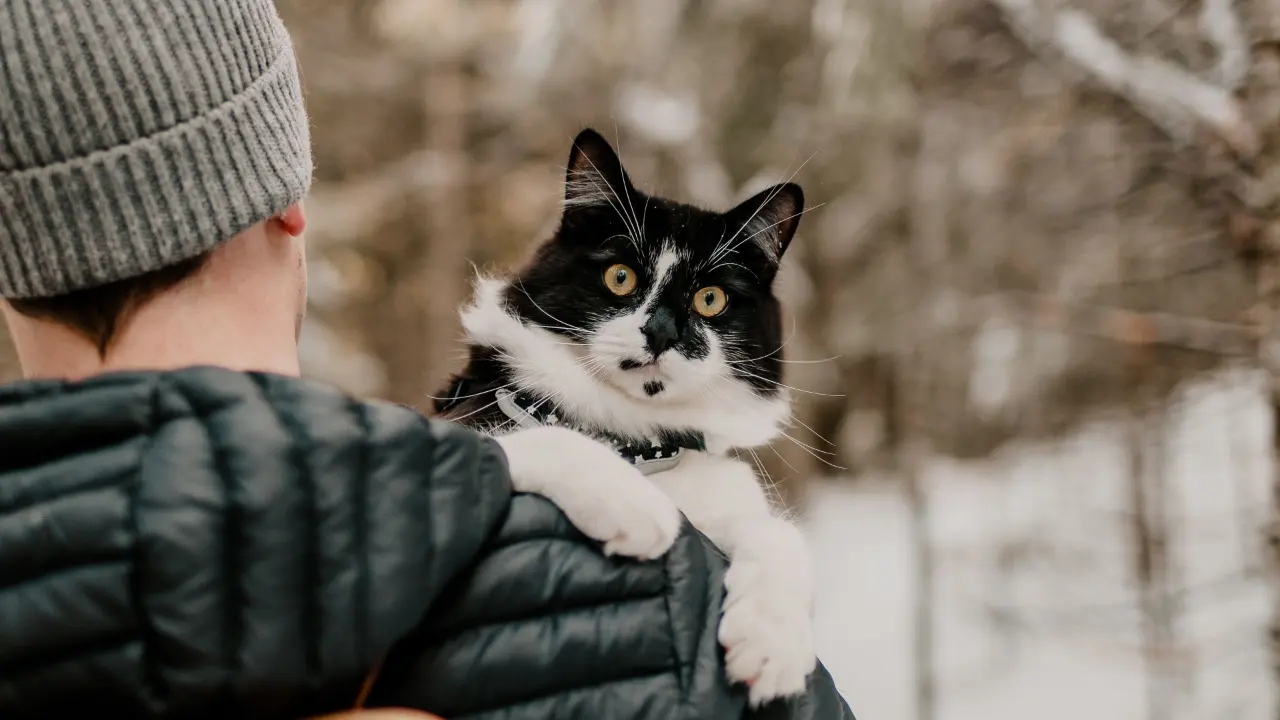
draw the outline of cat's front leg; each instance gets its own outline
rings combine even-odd
[[[748,684],[753,707],[774,699],[804,693],[808,676],[816,666],[812,624],[813,586],[811,560],[805,538],[793,524],[775,516],[751,468],[738,460],[698,453],[687,458],[677,469],[654,476],[655,482],[671,496],[692,523],[731,557],[725,580],[726,600],[718,636],[726,651],[727,672],[732,680]]]
[[[757,706],[776,698],[796,695],[805,692],[807,678],[816,665],[812,623],[813,583],[807,546],[798,529],[780,518],[766,517],[738,539],[725,579],[726,599],[718,637],[726,652],[726,668],[731,679],[748,683],[751,704]]]
[[[585,435],[560,427],[542,427],[522,430],[496,438],[506,453],[515,490],[542,495],[559,507],[579,530],[589,537],[603,543],[605,553],[651,560],[666,553],[680,532],[682,517],[674,502],[646,477],[609,447]]]

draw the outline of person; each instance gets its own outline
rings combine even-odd
[[[311,717],[387,707],[427,711],[445,718],[852,718],[824,669],[814,674],[807,695],[752,711],[743,688],[728,685],[715,635],[722,599],[723,557],[689,526],[669,554],[653,563],[607,558],[544,499],[512,494],[504,458],[493,440],[393,404],[358,401],[300,376],[296,345],[306,304],[305,197],[313,174],[307,118],[291,42],[270,0],[104,0],[0,2],[0,303],[27,380],[0,388],[0,717],[264,718]]]

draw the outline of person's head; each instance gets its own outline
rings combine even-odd
[[[308,124],[292,45],[271,0],[195,0],[179,3],[144,0],[44,0],[39,3],[0,3],[0,298],[26,375],[75,378],[115,369],[159,369],[205,364],[297,374],[296,340],[305,306],[306,276],[301,202],[313,176]]]

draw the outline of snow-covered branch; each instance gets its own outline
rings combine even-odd
[[[1207,39],[1220,53],[1214,79],[1206,81],[1187,70],[1158,57],[1130,53],[1100,30],[1095,20],[1077,9],[1047,6],[1040,0],[991,0],[1003,13],[1013,31],[1033,52],[1052,48],[1097,84],[1132,103],[1135,108],[1180,143],[1191,143],[1197,128],[1208,128],[1243,156],[1251,156],[1258,151],[1259,138],[1232,92],[1243,80],[1248,64],[1248,50],[1231,0],[1205,0],[1199,20]]]

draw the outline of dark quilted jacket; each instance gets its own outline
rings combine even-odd
[[[350,707],[369,668],[385,658],[370,704],[419,707],[453,720],[468,718],[678,719],[743,717],[745,693],[726,684],[715,637],[724,561],[700,535],[688,530],[666,559],[648,564],[606,558],[543,499],[511,495],[503,457],[492,441],[393,405],[357,402],[316,384],[279,377],[200,368],[170,373],[123,373],[79,383],[35,382],[0,388],[0,718],[113,716],[139,718],[289,718]],[[760,718],[852,718],[824,671],[818,671],[808,697],[757,712]]]

